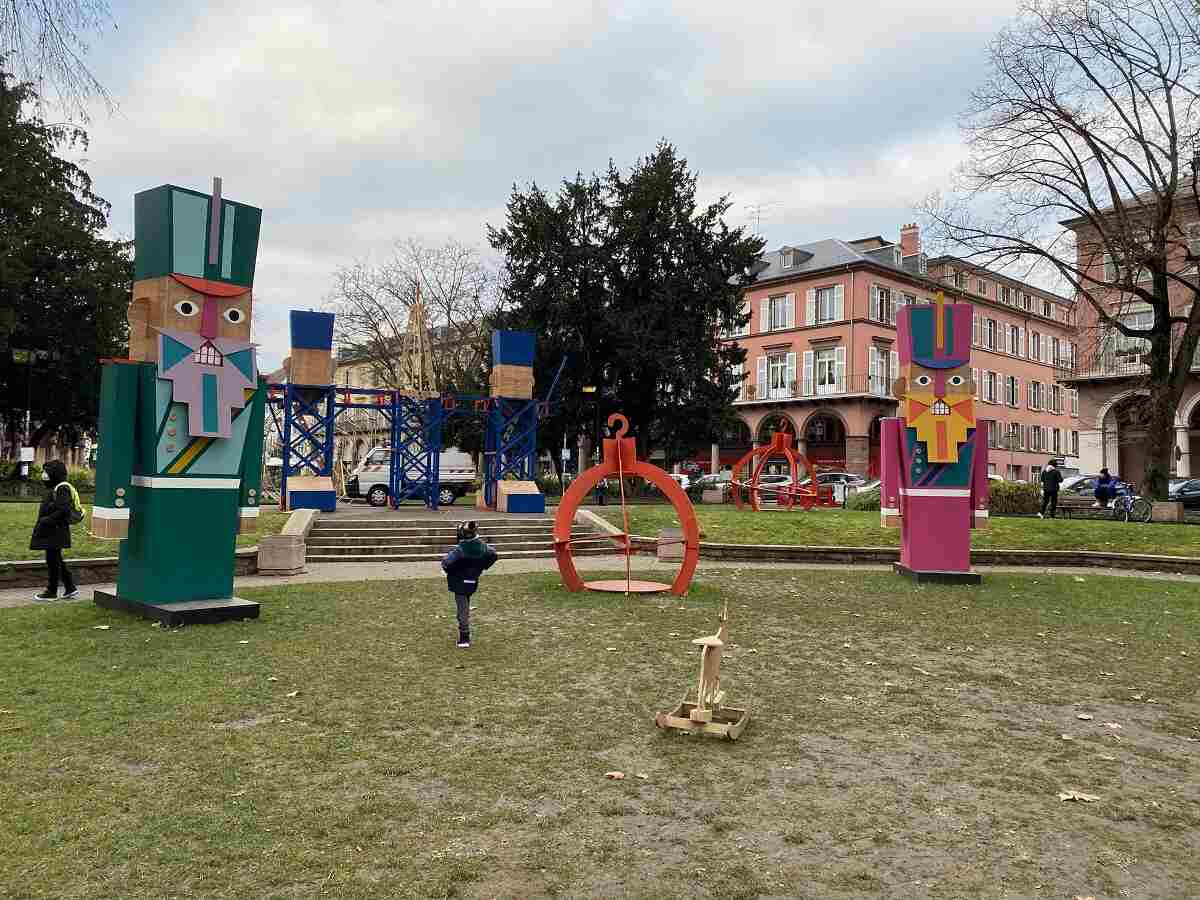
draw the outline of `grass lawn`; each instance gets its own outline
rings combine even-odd
[[[0,765],[0,885],[8,898],[454,897],[807,898],[1193,897],[1200,895],[1200,811],[1199,586],[1188,583],[992,575],[982,588],[913,586],[888,574],[775,570],[706,572],[688,600],[565,594],[551,575],[492,577],[485,582],[471,651],[452,647],[452,607],[442,581],[286,586],[244,592],[264,602],[262,620],[168,631],[82,603],[0,610]],[[754,718],[737,744],[658,732],[652,716],[680,698],[699,669],[691,638],[710,633],[723,600],[731,602],[731,642],[721,671],[729,700],[753,706]],[[1097,802],[1059,802],[1067,789],[1098,796]]]
[[[37,518],[38,504],[28,503],[1,503],[0,508],[0,560],[9,561],[44,558],[42,551],[30,551],[29,544],[33,525]],[[88,558],[117,556],[120,542],[92,538],[86,530],[90,521],[91,505],[84,503],[86,513],[84,522],[72,527],[72,548],[66,552],[68,564],[72,558]],[[281,513],[274,507],[263,507],[260,513],[257,534],[240,535],[237,542],[239,547],[253,546],[261,535],[280,533],[290,513]]]
[[[1040,520],[1035,518],[993,517],[989,528],[973,532],[973,546],[980,548],[1048,550],[1082,550],[1200,556],[1200,525],[1137,524],[1103,520]],[[899,546],[899,530],[880,527],[880,513],[834,509],[786,512],[766,511],[758,513],[739,511],[731,506],[695,506],[704,540],[721,543],[826,546]],[[670,506],[629,508],[631,532],[653,538],[660,529],[678,524]],[[617,508],[601,512],[609,521],[621,526],[621,511]]]

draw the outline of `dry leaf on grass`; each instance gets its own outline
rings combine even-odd
[[[1075,576],[1074,581],[1081,583],[1085,582],[1085,580],[1083,577]]]
[[[1116,757],[1109,755],[1099,755],[1099,759],[1103,761],[1116,761]]]
[[[1097,795],[1093,795],[1073,790],[1061,792],[1058,795],[1059,800],[1064,802],[1073,801],[1089,803],[1099,801],[1101,798]]]
[[[298,694],[301,692],[298,690],[289,692],[284,696],[291,698],[298,696]]]
[[[1114,730],[1119,730],[1123,727],[1119,723],[1115,722],[1106,722],[1102,724],[1106,728]]]
[[[620,771],[610,771],[605,773],[605,777],[612,780],[622,780],[625,778],[625,774]]]
[[[109,625],[98,625],[93,627],[94,630],[108,630],[112,627]]]
[[[1108,671],[1103,671],[1099,673],[1103,677],[1114,677],[1115,673]]]
[[[919,667],[913,666],[913,669],[917,672],[923,675],[932,677],[932,673],[924,669]]]
[[[1066,741],[1074,741],[1074,737],[1068,734],[1061,734],[1061,740]]]
[[[266,681],[273,682],[278,681],[278,678],[275,676],[268,676]]]
[[[648,780],[650,776],[645,773],[637,773],[636,776],[639,779],[644,780]]]
[[[1084,713],[1080,713],[1076,715],[1077,719],[1084,721],[1092,721],[1095,717],[1091,714]]]
[[[248,644],[251,642],[248,640],[241,640],[237,643],[242,644]]]
[[[610,652],[614,652],[618,650],[618,648],[616,647],[605,647],[606,651]]]

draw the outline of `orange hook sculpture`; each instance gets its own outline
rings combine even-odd
[[[816,469],[805,455],[795,450],[792,445],[793,436],[784,432],[775,432],[769,444],[755,448],[748,452],[733,466],[732,473],[733,496],[738,510],[743,509],[746,504],[741,493],[746,484],[741,479],[741,472],[747,465],[751,465],[751,476],[747,491],[749,506],[756,512],[760,510],[760,479],[768,460],[782,456],[787,460],[791,482],[788,486],[776,490],[778,506],[790,509],[798,502],[804,510],[810,509],[814,506],[835,506],[832,489],[818,485],[816,479]],[[806,471],[811,480],[810,486],[800,486],[799,468]]]
[[[602,461],[580,474],[566,491],[558,508],[553,532],[556,558],[564,586],[570,591],[577,592],[586,588],[594,590],[620,590],[623,583],[625,593],[667,590],[676,595],[686,594],[699,558],[699,528],[690,500],[677,483],[660,468],[636,458],[636,440],[628,437],[628,421],[624,415],[617,413],[610,416],[607,423],[611,429],[616,426],[615,437],[602,440]],[[627,476],[638,477],[656,486],[670,502],[682,527],[683,558],[679,572],[671,585],[648,582],[634,582],[629,579],[629,558],[632,553],[623,481],[621,481],[621,502],[625,528],[621,534],[613,535],[626,559],[626,578],[624,582],[584,582],[577,572],[571,549],[571,529],[579,506],[602,479],[609,477],[621,479]]]

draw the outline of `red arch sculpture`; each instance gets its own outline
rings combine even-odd
[[[620,412],[610,416],[607,422],[610,427],[619,426],[614,438],[605,439],[602,444],[602,461],[579,475],[565,493],[558,507],[553,532],[556,558],[564,586],[573,593],[585,590],[649,593],[668,590],[675,595],[685,595],[691,582],[699,558],[699,528],[690,500],[678,484],[661,469],[651,464],[637,459],[635,438],[627,438],[628,421]],[[624,529],[620,535],[612,535],[625,557],[626,575],[625,581],[597,582],[584,582],[577,572],[571,549],[571,528],[578,508],[604,477],[637,476],[656,486],[670,502],[682,527],[684,552],[681,567],[672,584],[631,580],[629,576],[629,559],[632,553],[623,481],[621,485],[621,501]]]
[[[793,435],[777,431],[772,436],[771,443],[752,449],[736,462],[732,470],[732,491],[736,506],[740,511],[748,502],[743,500],[742,491],[746,488],[750,507],[756,512],[760,510],[760,480],[763,468],[770,459],[782,456],[787,458],[791,483],[787,488],[777,491],[777,504],[791,510],[798,502],[805,511],[815,506],[836,506],[831,487],[818,485],[816,478],[816,469],[806,455],[798,452],[792,447]],[[799,484],[799,470],[802,465],[812,481],[808,487]],[[741,472],[747,465],[751,465],[751,476],[748,484],[742,480]]]

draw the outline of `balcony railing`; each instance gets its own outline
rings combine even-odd
[[[832,384],[822,383],[815,377],[809,382],[802,380],[787,382],[781,385],[743,383],[737,402],[758,402],[800,400],[820,400],[828,397],[868,395],[888,399],[894,399],[891,379],[877,375],[859,374],[846,376]]]
[[[1135,347],[1108,349],[1078,360],[1073,365],[1070,359],[1059,360],[1057,366],[1057,380],[1066,381],[1096,378],[1111,378],[1143,376],[1149,374],[1149,367],[1146,361],[1146,350]],[[1200,370],[1200,347],[1198,347],[1191,366],[1192,371]]]

